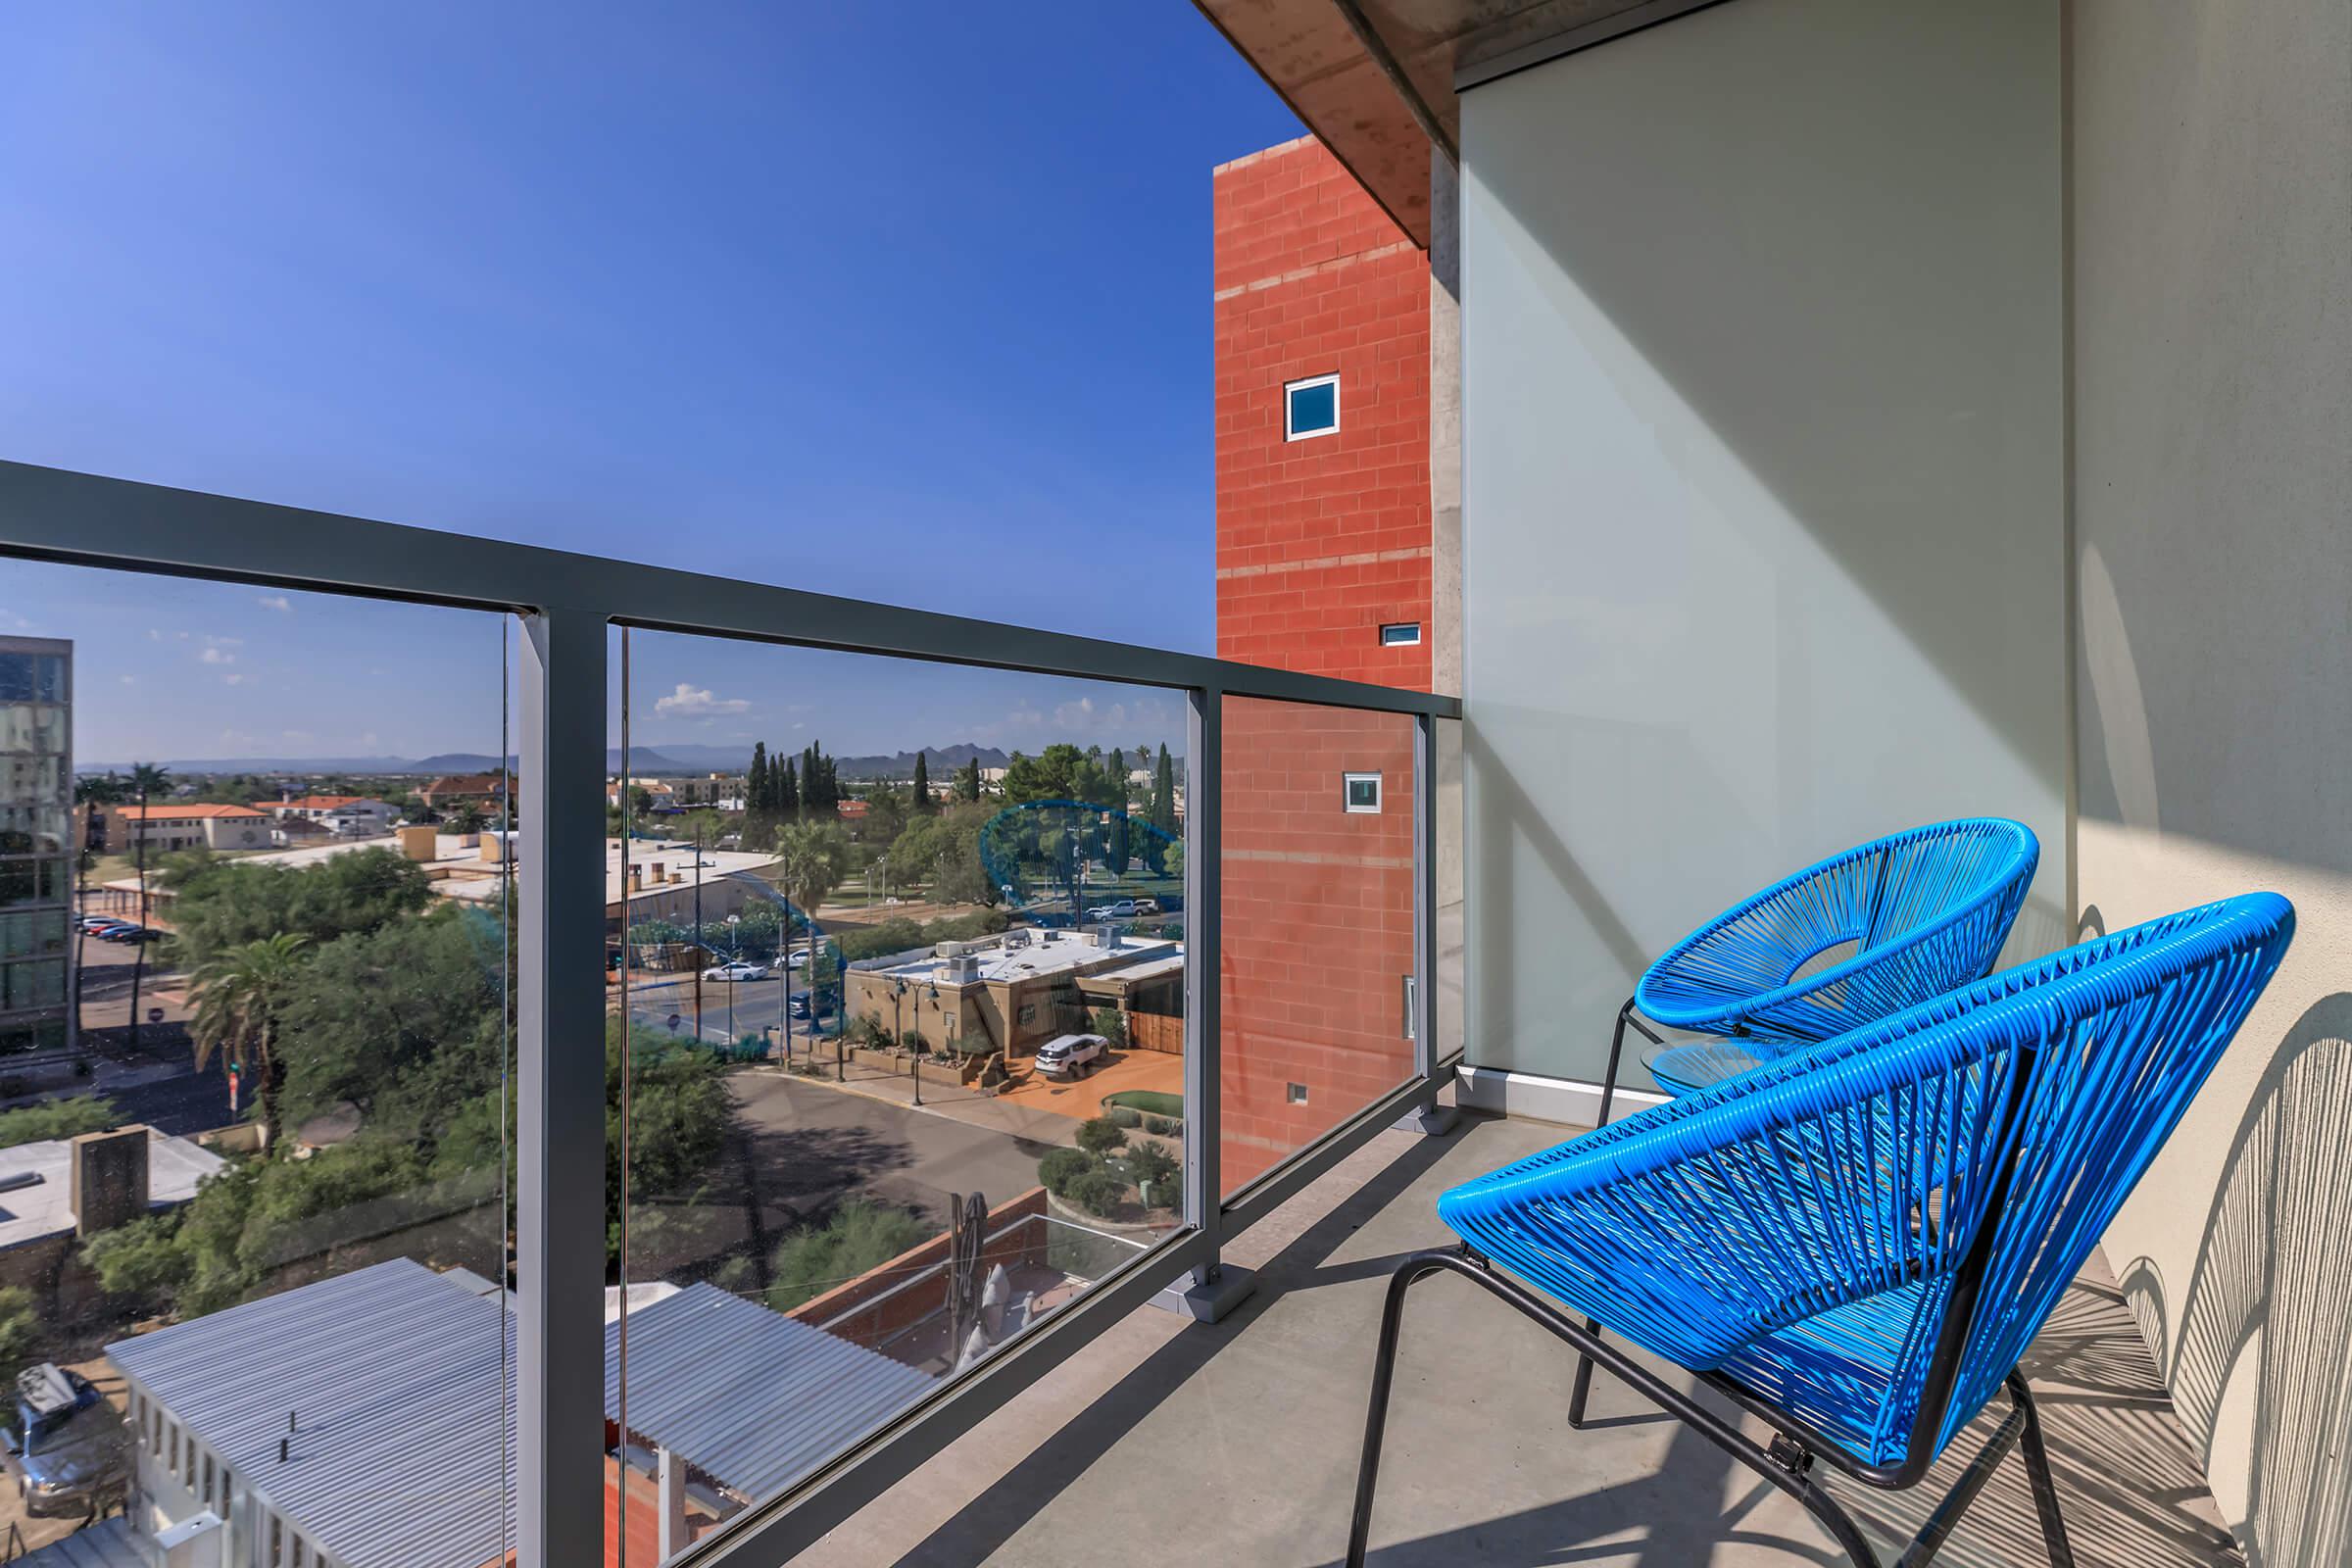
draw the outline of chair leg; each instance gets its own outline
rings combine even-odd
[[[1635,1000],[1629,997],[1617,1016],[1605,1071],[1595,1129],[1607,1125],[1610,1116],[1626,1030],[1635,1005]],[[1592,1369],[1591,1358],[1579,1355],[1566,1416],[1572,1428],[1581,1429],[1585,1426]],[[1599,1325],[1593,1320],[1586,1319],[1587,1332],[1597,1332]]]
[[[1801,1504],[1829,1534],[1856,1568],[1882,1568],[1854,1519],[1811,1479],[1809,1454],[1789,1463],[1779,1450],[1759,1447],[1732,1423],[1655,1374],[1521,1285],[1495,1271],[1466,1247],[1410,1253],[1394,1270],[1386,1298],[1346,1562],[1348,1568],[1363,1568],[1405,1295],[1416,1281],[1438,1272],[1457,1273],[1511,1306],[1588,1357],[1595,1359],[1635,1391]]]
[[[2020,1448],[2030,1476],[2039,1523],[2051,1568],[2072,1568],[2075,1561],[2061,1513],[2034,1398],[2023,1374],[2013,1370],[2006,1384],[2025,1415]]]
[[[1347,1561],[1348,1568],[1364,1568],[1370,1522],[1406,1294],[1413,1283],[1441,1267],[1425,1253],[1406,1258],[1392,1275],[1386,1295],[1354,1500]]]

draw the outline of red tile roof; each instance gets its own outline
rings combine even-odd
[[[243,817],[260,817],[264,813],[247,807],[229,805],[190,803],[183,805],[139,807],[129,806],[111,808],[117,814],[127,820],[176,820],[197,818]]]

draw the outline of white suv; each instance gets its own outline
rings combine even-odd
[[[1037,1052],[1036,1068],[1042,1074],[1052,1077],[1063,1076],[1084,1077],[1102,1057],[1109,1046],[1105,1037],[1097,1034],[1081,1033],[1058,1036],[1042,1045]]]

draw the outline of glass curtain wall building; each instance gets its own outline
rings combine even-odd
[[[74,1044],[71,921],[73,878],[72,642],[0,636],[0,1062],[28,1053],[68,1051]]]

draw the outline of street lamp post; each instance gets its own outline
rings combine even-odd
[[[737,934],[741,918],[739,913],[730,913],[726,920],[729,930],[730,959],[728,987],[728,1033],[730,1047],[735,1040],[735,994],[737,982],[734,973],[734,965],[740,961],[740,946]],[[698,1036],[701,1028],[701,1018],[698,1011]]]

